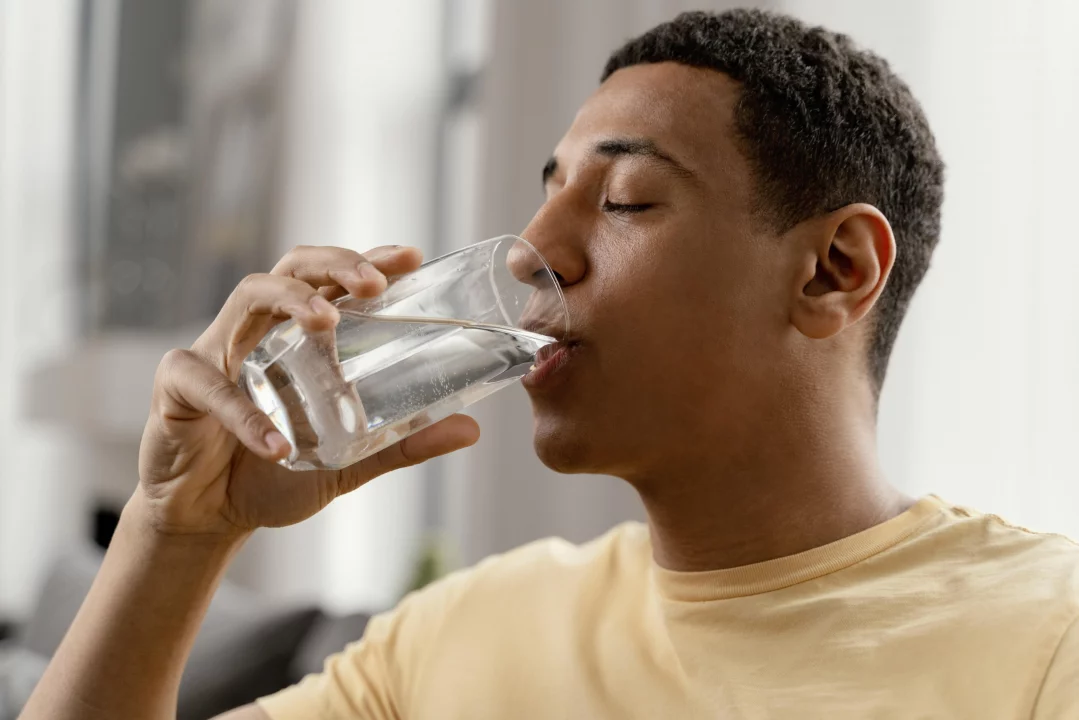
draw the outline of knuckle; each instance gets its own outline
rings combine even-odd
[[[213,407],[219,407],[227,405],[234,400],[235,396],[234,387],[227,379],[223,377],[212,381],[206,389],[206,396],[208,404]]]
[[[156,379],[159,383],[167,381],[176,371],[179,368],[189,364],[194,358],[194,354],[191,350],[175,348],[168,351],[162,358],[158,366]]]
[[[372,478],[400,468],[406,467],[411,464],[404,452],[401,441],[382,450],[366,459],[364,469]]]
[[[240,421],[243,427],[247,428],[253,435],[258,436],[262,435],[268,429],[269,419],[261,412],[253,407],[247,407],[243,412]]]
[[[396,444],[396,458],[399,467],[406,467],[416,464],[422,460],[413,456],[409,449],[413,446],[408,437]]]
[[[268,275],[261,273],[256,273],[245,276],[237,285],[233,292],[233,296],[245,296],[253,293],[255,289],[265,282]]]
[[[311,285],[298,279],[288,281],[287,285],[283,289],[283,295],[295,299],[305,302],[318,293],[317,289]]]
[[[294,317],[298,311],[302,313],[312,297],[318,294],[316,289],[304,283],[302,286],[290,287],[278,295],[273,302],[273,313],[279,317]]]
[[[308,245],[297,245],[290,249],[281,259],[274,268],[271,274],[291,276],[295,271],[299,267],[303,264],[304,258],[315,251],[315,247]]]
[[[336,246],[326,246],[321,249],[325,254],[328,261],[334,264],[345,263],[350,263],[359,260],[363,257],[360,253],[353,249]]]

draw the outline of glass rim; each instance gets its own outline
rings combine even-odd
[[[504,234],[465,246],[436,257],[421,264],[420,268],[425,267],[485,245],[497,245],[507,241],[513,241],[524,245],[539,259],[547,273],[555,292],[559,306],[562,310],[563,319],[562,338],[555,338],[560,340],[569,335],[570,327],[570,321],[568,305],[556,273],[547,260],[531,242],[521,236],[510,234]],[[518,323],[510,320],[510,315],[503,306],[501,298],[496,291],[495,296],[503,316],[507,323],[520,329]],[[494,268],[493,263],[488,272],[493,274]]]

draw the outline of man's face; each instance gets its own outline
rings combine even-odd
[[[773,384],[783,333],[789,327],[786,298],[789,274],[776,239],[753,217],[753,185],[749,165],[736,146],[732,111],[738,97],[737,83],[717,72],[666,63],[628,67],[612,75],[583,106],[547,168],[546,200],[524,233],[563,278],[573,343],[563,362],[543,378],[524,381],[534,406],[536,448],[542,460],[557,471],[604,472],[628,478],[644,476],[732,440]]]

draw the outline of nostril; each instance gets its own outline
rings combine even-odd
[[[565,286],[566,284],[565,278],[557,271],[552,269],[552,272],[557,282],[561,286]],[[537,276],[541,273],[537,272]]]
[[[546,269],[541,269],[536,271],[532,274],[533,286],[540,286],[540,284],[548,282],[546,274]],[[563,276],[558,271],[551,269],[555,279],[559,286],[565,286],[566,282]]]

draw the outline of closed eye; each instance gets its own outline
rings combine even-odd
[[[630,214],[639,213],[647,210],[653,206],[653,204],[626,204],[614,203],[606,200],[603,205],[603,211],[618,214]]]

